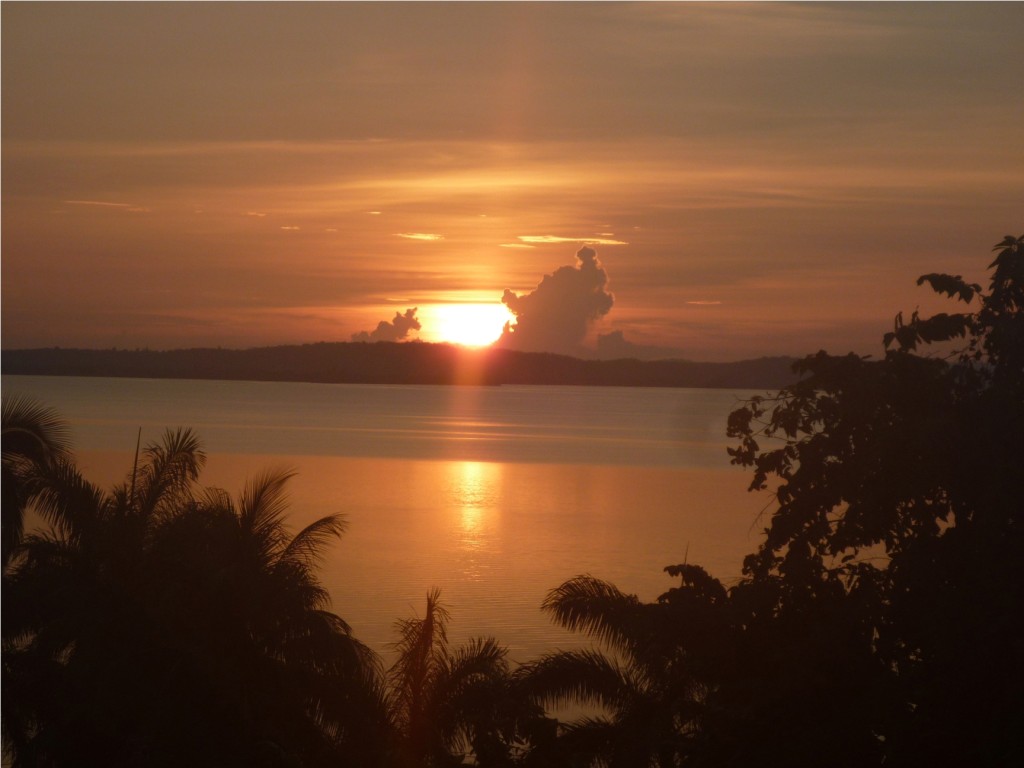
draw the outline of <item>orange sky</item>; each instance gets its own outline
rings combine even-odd
[[[722,360],[817,351],[876,353],[896,311],[936,306],[914,281],[923,272],[949,271],[982,281],[991,244],[1024,230],[1023,4],[310,4],[103,4],[5,3],[2,7],[2,343],[5,348],[44,346],[122,347],[243,346],[349,339],[409,310],[453,301],[500,302],[505,291],[528,297],[545,279],[557,304],[557,275],[581,268],[574,254],[591,241],[612,307],[587,318],[581,349],[614,332],[631,345],[669,347],[694,360]],[[407,338],[432,338],[427,325]],[[564,322],[553,313],[534,322]]]

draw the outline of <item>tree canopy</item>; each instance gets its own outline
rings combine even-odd
[[[1024,759],[1022,582],[1017,571],[1024,555],[1021,482],[1024,472],[1024,238],[1007,237],[996,246],[988,290],[951,275],[928,274],[918,282],[967,305],[966,311],[896,320],[881,359],[818,352],[795,364],[801,379],[772,395],[753,398],[729,417],[732,462],[752,470],[751,490],[771,493],[762,545],[744,561],[744,577],[729,590],[693,563],[666,568],[680,583],[649,605],[593,577],[576,577],[550,593],[547,605],[559,622],[607,644],[610,655],[588,652],[550,655],[534,665],[539,696],[603,701],[612,717],[569,724],[559,738],[589,765],[632,766],[695,765],[1009,765]],[[626,718],[646,696],[661,702],[641,718]]]
[[[988,290],[952,275],[927,274],[917,282],[967,305],[967,311],[896,319],[894,330],[883,337],[887,353],[881,360],[819,353],[798,363],[801,380],[769,398],[756,398],[730,416],[729,435],[738,439],[732,462],[753,469],[752,490],[771,489],[775,501],[760,549],[745,561],[746,580],[730,594],[761,649],[770,647],[775,636],[799,653],[796,675],[809,682],[817,661],[826,662],[817,687],[834,696],[850,696],[857,689],[870,695],[836,721],[828,744],[867,744],[886,765],[957,761],[967,764],[1010,764],[1021,757],[1024,708],[1022,701],[1022,583],[1017,570],[1023,556],[1021,479],[1024,475],[1024,238],[1007,237],[996,246]],[[805,691],[788,703],[790,724],[808,727],[830,709],[808,712],[804,724],[791,714],[814,697]]]
[[[327,593],[314,574],[322,547],[344,530],[344,520],[327,516],[291,536],[284,521],[286,473],[268,473],[253,480],[236,500],[223,491],[195,487],[206,456],[189,430],[174,430],[147,447],[126,480],[107,493],[85,481],[70,462],[52,463],[35,478],[35,503],[51,526],[29,534],[16,550],[3,579],[3,734],[15,765],[237,765],[336,764],[362,751],[361,739],[384,722],[384,702],[374,655],[353,637],[344,621],[329,610]]]

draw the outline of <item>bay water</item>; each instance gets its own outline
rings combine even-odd
[[[289,523],[295,531],[324,515],[342,512],[349,524],[345,535],[327,551],[320,573],[337,611],[360,638],[389,661],[395,619],[421,615],[428,590],[438,586],[451,615],[450,638],[455,644],[476,636],[493,636],[509,648],[512,659],[522,662],[557,648],[587,647],[591,641],[555,626],[539,609],[547,591],[584,572],[612,582],[625,591],[651,601],[675,584],[662,569],[680,562],[698,563],[728,584],[739,576],[743,557],[758,545],[767,496],[746,492],[750,472],[728,465],[727,415],[753,393],[725,390],[530,386],[472,387],[396,386],[17,376],[2,376],[3,394],[25,394],[55,408],[70,422],[76,458],[86,477],[107,488],[130,473],[139,428],[143,443],[158,440],[166,428],[191,427],[200,435],[209,459],[200,483],[238,494],[247,480],[268,469],[293,469]]]

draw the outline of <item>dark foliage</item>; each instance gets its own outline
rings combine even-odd
[[[817,353],[796,364],[800,379],[771,397],[756,397],[730,416],[729,435],[739,439],[732,462],[753,469],[752,490],[769,490],[774,498],[762,546],[745,560],[745,577],[729,591],[694,564],[665,569],[682,583],[647,605],[592,577],[579,577],[552,591],[545,606],[559,623],[602,641],[609,651],[553,654],[528,667],[533,693],[540,701],[596,701],[609,714],[565,726],[557,742],[566,764],[621,766],[823,766],[1009,765],[1024,762],[1024,634],[1022,581],[1017,571],[1024,557],[1021,523],[1024,458],[1024,241],[1009,236],[997,246],[989,291],[950,275],[926,275],[919,282],[971,305],[970,311],[897,321],[883,360]]]
[[[25,397],[13,396],[2,399],[2,479],[0,483],[2,524],[1,531],[3,567],[7,565],[22,539],[25,513],[43,488],[43,479],[52,469],[69,460],[68,427],[55,411]]]
[[[449,646],[447,632],[449,614],[440,601],[440,591],[435,589],[428,593],[424,617],[399,620],[396,626],[399,638],[394,647],[399,655],[388,673],[390,711],[396,726],[394,745],[395,765],[401,768],[437,768],[460,765],[471,753],[479,766],[495,768],[514,765],[529,748],[532,734],[545,723],[543,710],[530,704],[518,691],[507,660],[507,650],[492,638],[477,638],[455,649]]]
[[[37,476],[35,504],[52,525],[24,538],[3,579],[3,733],[13,766],[307,765],[372,764],[367,747],[386,743],[388,725],[375,657],[352,637],[343,621],[328,610],[327,593],[313,574],[322,546],[344,529],[340,517],[323,518],[291,537],[284,525],[286,473],[268,474],[254,480],[236,502],[223,491],[194,489],[204,457],[193,434],[181,429],[148,447],[128,479],[107,494],[90,484],[66,461]]]
[[[777,503],[765,532],[766,543],[746,561],[747,580],[730,595],[744,619],[749,651],[761,660],[742,674],[753,683],[747,691],[741,684],[723,706],[736,715],[738,701],[748,702],[749,718],[732,718],[726,740],[734,744],[774,744],[765,754],[746,754],[743,759],[784,764],[813,763],[830,748],[843,755],[829,763],[1008,765],[1023,759],[1021,734],[1024,727],[1022,582],[1017,571],[1023,555],[1021,481],[1024,471],[1024,243],[1010,236],[997,245],[988,292],[955,276],[928,274],[918,282],[973,306],[973,311],[897,320],[883,360],[817,354],[799,363],[803,379],[769,399],[757,398],[731,416],[729,433],[740,440],[732,461],[754,469],[752,489],[772,488]],[[935,356],[919,354],[927,345],[939,345]]]

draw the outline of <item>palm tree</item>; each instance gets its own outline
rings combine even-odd
[[[696,566],[673,566],[666,570],[683,578],[683,584],[649,605],[609,583],[587,575],[575,577],[550,592],[541,607],[558,623],[572,631],[584,632],[605,646],[606,653],[592,648],[555,652],[525,666],[521,671],[524,686],[538,703],[548,706],[571,704],[596,707],[601,713],[582,717],[562,727],[557,752],[586,765],[663,767],[679,765],[690,752],[700,733],[706,702],[713,690],[714,666],[711,636],[724,630],[720,615],[727,596],[723,586]]]
[[[292,537],[285,524],[287,471],[267,472],[251,481],[236,502],[219,490],[208,491],[195,510],[167,522],[156,539],[165,552],[160,561],[170,574],[180,569],[176,559],[196,526],[216,528],[205,538],[214,545],[188,565],[194,572],[172,583],[185,585],[193,581],[205,584],[203,600],[199,603],[188,589],[168,594],[165,603],[195,635],[190,646],[206,656],[200,660],[208,673],[224,676],[222,690],[232,691],[241,683],[249,686],[245,699],[233,703],[242,713],[240,727],[278,751],[290,744],[315,744],[316,748],[301,755],[308,762],[317,752],[325,755],[357,749],[360,765],[369,763],[372,743],[388,732],[382,672],[376,655],[353,637],[348,624],[330,610],[329,595],[315,575],[326,545],[345,531],[346,523],[339,514],[314,521]],[[224,666],[222,655],[233,652],[233,666]],[[196,622],[198,607],[204,620]],[[215,661],[216,668],[209,668],[206,661]]]
[[[479,765],[505,764],[509,760],[519,731],[526,719],[538,713],[513,697],[506,649],[491,638],[477,638],[454,650],[449,647],[447,633],[449,613],[440,600],[440,591],[434,588],[427,595],[424,617],[399,620],[396,625],[400,640],[393,644],[398,656],[388,674],[392,715],[399,734],[399,766],[422,767],[460,765],[465,755],[472,750]]]
[[[41,487],[34,501],[53,526],[24,540],[23,553],[4,580],[4,739],[16,765],[90,763],[168,765],[191,764],[336,764],[357,746],[359,738],[385,720],[380,669],[372,653],[352,637],[347,624],[329,610],[327,593],[314,574],[325,544],[345,529],[339,515],[322,518],[291,537],[285,525],[287,472],[267,473],[251,482],[236,502],[216,488],[197,493],[195,485],[205,458],[194,434],[178,429],[147,448],[126,480],[107,494],[84,480],[71,464],[60,465]]]
[[[132,733],[130,720],[145,709],[144,686],[128,683],[145,680],[145,669],[159,655],[152,652],[160,636],[148,618],[151,604],[144,585],[145,546],[152,520],[176,498],[181,500],[205,460],[192,433],[180,430],[147,449],[144,463],[133,470],[129,480],[107,493],[85,480],[70,462],[55,463],[35,479],[33,502],[51,527],[26,537],[20,557],[4,578],[4,678],[3,725],[5,743],[12,748],[15,764],[72,764],[77,759],[97,758],[122,740],[117,733]]]
[[[2,404],[2,513],[0,529],[3,563],[5,569],[22,539],[25,513],[38,491],[43,476],[55,466],[69,459],[68,425],[53,409],[46,407],[27,397],[15,395],[3,397]]]

